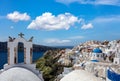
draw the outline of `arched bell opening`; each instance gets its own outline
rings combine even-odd
[[[17,53],[15,53],[15,63],[24,63],[24,53],[25,55],[24,50],[24,43],[20,42],[18,42],[17,51]]]
[[[24,45],[21,41],[20,43],[19,41],[17,50],[18,52],[18,56],[17,54],[18,58],[18,63],[23,63],[24,61]]]

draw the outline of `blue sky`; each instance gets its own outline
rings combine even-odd
[[[25,38],[28,39],[32,36],[34,36],[34,43],[43,45],[56,46],[67,46],[76,45],[82,42],[84,42],[90,40],[101,40],[99,41],[108,40],[115,40],[120,39],[120,0],[1,0],[0,5],[0,41],[6,41],[8,40],[8,36],[17,37],[18,33],[20,33],[21,32],[25,34]]]

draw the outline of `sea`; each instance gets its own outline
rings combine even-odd
[[[4,64],[8,63],[7,62],[7,52],[0,52],[0,69],[3,69]],[[33,57],[32,58],[33,62],[37,61],[40,57],[42,57],[45,52],[33,52]],[[23,63],[24,61],[24,52],[18,52],[18,63]],[[72,49],[74,47],[72,46],[57,46],[54,48],[61,48],[66,49],[64,48]]]
[[[8,63],[7,62],[7,52],[0,52],[0,69],[3,69],[4,64]],[[33,61],[34,62],[39,59],[39,58],[43,56],[44,52],[33,52],[33,59],[32,57]],[[24,53],[22,52],[18,52],[18,63],[20,63],[24,62]]]

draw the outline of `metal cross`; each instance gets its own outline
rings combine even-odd
[[[21,34],[18,34],[22,39],[24,35],[23,33],[19,33]]]

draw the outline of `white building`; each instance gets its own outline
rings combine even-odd
[[[120,47],[120,45],[119,43],[116,47],[116,49],[117,47],[115,56],[114,60],[114,64],[120,64],[120,49],[119,51]]]
[[[103,54],[101,49],[97,48],[95,48],[92,53],[91,60],[91,61],[96,62],[104,61],[104,54]]]

